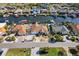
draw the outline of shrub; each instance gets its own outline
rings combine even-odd
[[[58,54],[60,56],[64,56],[64,52],[63,51],[59,51]]]
[[[73,48],[71,48],[70,51],[72,54],[76,56],[78,53],[77,49]]]
[[[63,41],[63,38],[61,37],[62,36],[57,34],[55,35],[54,36],[57,42],[58,41]]]
[[[46,48],[42,48],[41,50],[40,48],[39,54],[47,54],[48,53],[48,49]]]
[[[75,42],[77,40],[73,35],[71,38],[71,41]]]
[[[12,37],[8,37],[4,40],[9,41],[15,41],[16,39],[13,35]]]

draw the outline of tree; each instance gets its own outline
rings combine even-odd
[[[48,52],[48,48],[41,48],[39,51],[40,54],[47,54]]]
[[[7,30],[8,29],[8,25],[6,25],[3,27]]]
[[[16,39],[13,35],[12,37],[8,37],[4,40],[9,41],[15,41]]]
[[[10,35],[12,33],[10,31],[6,31],[7,35]]]
[[[76,37],[72,36],[71,39],[71,41],[75,42],[77,40]]]
[[[61,37],[62,36],[57,34],[55,35],[54,36],[57,42],[58,41],[63,41],[63,38]]]
[[[52,36],[51,38],[50,36],[49,42],[55,42],[56,40],[54,36]]]
[[[64,52],[63,51],[59,51],[58,54],[60,56],[64,56]]]
[[[15,37],[13,36],[10,38],[14,41],[15,41]]]
[[[52,32],[52,25],[49,25],[49,30],[52,35],[53,30]]]

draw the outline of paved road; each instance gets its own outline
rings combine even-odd
[[[26,42],[22,43],[0,43],[0,48],[26,48],[39,47],[76,47],[74,46],[79,45],[79,43],[69,42],[59,42],[53,43],[49,43],[45,42],[47,43],[43,42]]]

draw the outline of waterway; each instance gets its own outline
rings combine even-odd
[[[42,23],[47,22],[48,22],[53,19],[54,21],[60,23],[58,22],[63,22],[67,21],[75,23],[78,23],[79,25],[79,18],[72,18],[68,17],[64,18],[62,17],[58,17],[54,18],[53,16],[19,16],[18,18],[13,16],[10,16],[6,18],[2,17],[0,17],[0,23],[5,22],[5,20],[9,20],[9,23],[15,22],[13,23],[18,23],[22,20],[28,20],[30,22],[37,22],[35,21],[40,22],[44,22]]]

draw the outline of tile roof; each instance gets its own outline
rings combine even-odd
[[[18,30],[18,33],[26,33],[26,30],[24,26],[22,25],[16,25],[13,30],[15,31]]]
[[[44,25],[36,23],[34,24],[32,24],[32,32],[41,32],[39,31],[43,32],[47,32],[48,30],[48,28]]]
[[[0,32],[6,32],[6,30],[3,26],[1,29],[0,27]]]
[[[71,26],[74,31],[79,31],[79,24],[75,25],[73,25]]]

